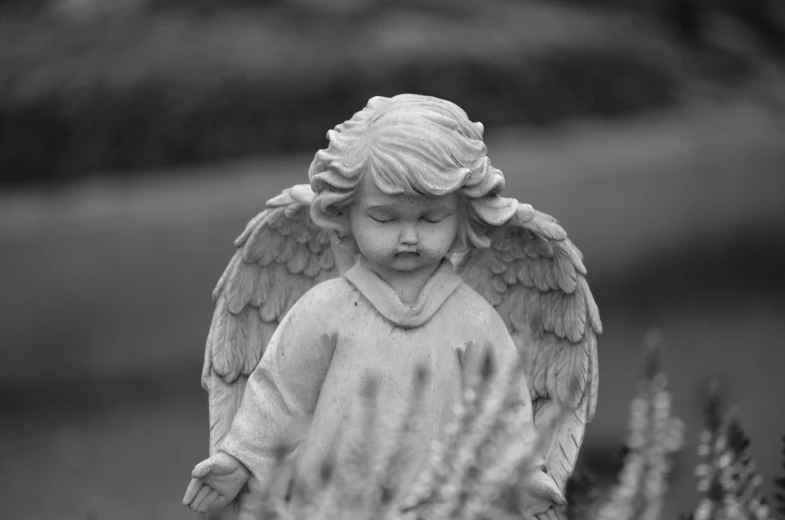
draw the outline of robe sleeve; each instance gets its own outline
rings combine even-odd
[[[329,333],[329,307],[316,290],[316,294],[307,293],[291,309],[275,331],[259,364],[249,378],[242,402],[230,430],[219,448],[239,460],[261,481],[266,481],[273,464],[275,449],[284,444],[292,451],[302,442],[313,414],[323,381],[329,368],[338,339],[335,333]]]

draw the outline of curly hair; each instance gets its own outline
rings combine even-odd
[[[489,241],[481,226],[498,226],[506,222],[515,212],[517,201],[499,196],[505,182],[502,172],[491,165],[482,137],[484,129],[481,123],[472,122],[461,108],[451,102],[428,96],[404,94],[390,98],[375,97],[349,120],[328,131],[329,146],[317,152],[309,170],[310,183],[315,195],[311,208],[312,219],[319,226],[333,230],[341,237],[351,236],[351,232],[332,218],[352,202],[364,175],[369,174],[381,192],[392,195],[404,193],[438,196],[456,192],[467,202],[468,225],[462,224],[459,239],[465,247],[467,240],[477,247],[487,247]]]

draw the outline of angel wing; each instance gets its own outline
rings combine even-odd
[[[310,208],[314,195],[309,185],[295,185],[266,203],[266,208],[249,222],[243,232],[235,241],[237,251],[219,280],[213,294],[215,309],[206,345],[201,384],[209,394],[210,454],[214,454],[228,431],[241,402],[248,377],[258,364],[270,339],[281,320],[295,302],[312,287],[323,281],[337,276],[352,265],[352,254],[331,241],[327,231],[319,228],[310,220]]]
[[[520,202],[517,210],[506,224],[490,231],[491,243],[489,248],[472,250],[457,268],[465,282],[485,297],[501,315],[526,363],[529,388],[533,400],[535,428],[546,423],[547,415],[557,413],[558,404],[569,406],[572,412],[553,437],[547,441],[544,457],[549,471],[562,490],[573,470],[583,438],[586,423],[592,419],[596,407],[598,383],[597,337],[602,329],[598,309],[585,279],[586,272],[581,255],[557,220]]]

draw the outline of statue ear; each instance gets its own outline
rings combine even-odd
[[[331,205],[324,207],[318,204],[312,204],[310,212],[311,218],[316,225],[327,230],[333,231],[338,238],[342,239],[351,234],[349,219],[349,207],[336,207]]]
[[[335,262],[338,271],[341,275],[354,265],[358,249],[356,246],[356,242],[350,237],[346,237],[342,239],[338,237],[337,233],[330,233],[331,243],[331,248]]]
[[[359,252],[355,241],[352,235],[349,217],[349,207],[338,208],[331,206],[317,216],[320,218],[318,224],[322,227],[332,230],[331,237],[334,244],[349,251],[353,254],[357,254]]]
[[[328,206],[324,212],[320,212],[319,217],[318,225],[325,228],[333,230],[336,237],[342,242],[347,237],[351,236],[351,231],[349,217],[349,207],[337,208],[333,206]]]

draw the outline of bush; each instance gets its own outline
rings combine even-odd
[[[116,171],[177,165],[263,153],[322,148],[326,131],[361,109],[370,97],[408,92],[433,95],[451,100],[491,128],[509,124],[547,125],[580,115],[616,115],[672,103],[678,98],[678,72],[657,38],[621,21],[585,16],[568,11],[544,16],[556,31],[544,31],[517,11],[521,26],[481,20],[468,26],[428,17],[392,46],[381,36],[359,48],[346,35],[397,34],[413,19],[392,14],[328,30],[285,18],[230,15],[213,18],[155,15],[69,25],[52,19],[21,20],[0,38],[0,184],[66,180],[101,170]],[[492,30],[511,36],[502,46],[485,37]]]

